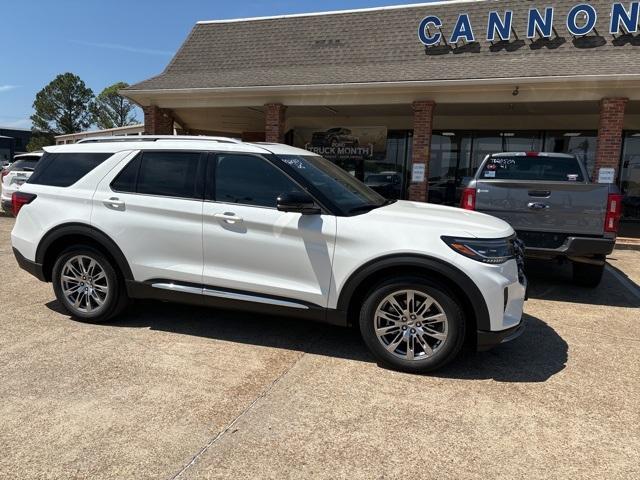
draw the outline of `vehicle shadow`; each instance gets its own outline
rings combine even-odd
[[[528,260],[526,266],[526,272],[529,283],[529,297],[533,299],[584,304],[634,308],[640,307],[640,298],[630,294],[615,276],[606,269],[601,284],[596,288],[590,288],[578,286],[573,283],[571,272],[571,266],[568,262],[564,264],[558,264],[553,262]]]
[[[568,344],[553,328],[543,321],[526,313],[523,318],[527,326],[525,332],[516,340],[499,346],[487,352],[469,353],[464,354],[459,359],[435,374],[436,377],[469,380],[491,379],[501,382],[512,382],[529,383],[544,382],[564,369],[568,360]]]
[[[140,328],[252,345],[298,351],[312,354],[363,362],[376,362],[363,343],[357,330],[352,328],[343,328],[300,320],[194,307],[150,301],[138,301],[107,327]],[[499,346],[489,352],[476,353],[466,352],[450,366],[436,373],[436,377],[472,380],[492,379],[503,382],[543,382],[566,367],[568,347],[566,343],[546,322],[525,314],[527,329],[522,336],[511,343]],[[46,305],[58,313],[65,314],[56,300]]]

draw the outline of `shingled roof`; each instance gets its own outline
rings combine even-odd
[[[575,76],[611,74],[640,74],[640,47],[628,45],[614,47],[608,26],[612,0],[595,0],[588,2],[598,9],[597,31],[606,39],[606,44],[596,48],[581,49],[576,47],[565,25],[566,13],[579,2],[575,0],[538,1],[506,0],[470,0],[356,11],[229,21],[198,22],[163,74],[131,86],[129,90],[150,90],[298,85],[303,86],[336,84],[534,77]],[[480,52],[438,55],[427,55],[417,36],[418,23],[427,15],[436,14],[443,20],[443,33],[450,35],[458,15],[463,12],[468,13],[479,41]],[[490,51],[490,44],[484,40],[488,14],[492,9],[501,12],[508,9],[514,11],[514,28],[520,38],[526,41],[524,46],[516,51]],[[535,6],[541,9],[552,5],[556,8],[555,27],[559,36],[567,40],[554,49],[544,45],[534,50],[526,38],[526,24],[529,7]]]

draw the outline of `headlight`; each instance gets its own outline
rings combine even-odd
[[[490,264],[501,264],[515,257],[515,251],[512,238],[498,239],[476,239],[448,237],[442,237],[443,241],[456,252],[467,257],[480,262]]]

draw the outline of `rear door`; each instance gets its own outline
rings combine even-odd
[[[477,176],[477,187],[476,210],[507,220],[515,230],[550,232],[590,235],[602,235],[603,231],[608,189],[607,185],[593,184],[589,182],[577,159],[566,156],[534,155],[520,155],[491,157],[483,165]]]
[[[204,186],[204,173],[206,154],[188,151],[148,151],[133,154],[125,160],[126,166],[115,169],[100,182],[93,199],[92,225],[109,235],[124,252],[136,281],[162,280],[198,284],[202,284],[202,217]]]

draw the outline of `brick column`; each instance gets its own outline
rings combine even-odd
[[[421,164],[425,164],[425,176],[424,181],[417,183],[411,183],[409,190],[409,200],[423,202],[427,202],[428,198],[428,188],[429,166],[433,119],[435,102],[431,101],[417,101],[412,104],[414,113],[413,122],[414,131],[413,136],[412,159],[412,165]]]
[[[144,133],[150,135],[173,135],[174,131],[174,119],[171,110],[162,109],[152,104],[151,106],[143,107],[145,129]]]
[[[284,143],[285,127],[285,118],[286,106],[276,103],[265,104],[266,111],[265,114],[265,142]]]
[[[603,98],[600,103],[600,112],[595,172],[593,172],[593,177],[597,182],[599,168],[614,168],[616,171],[616,179],[619,170],[623,137],[623,130],[625,109],[628,99],[626,98]]]

